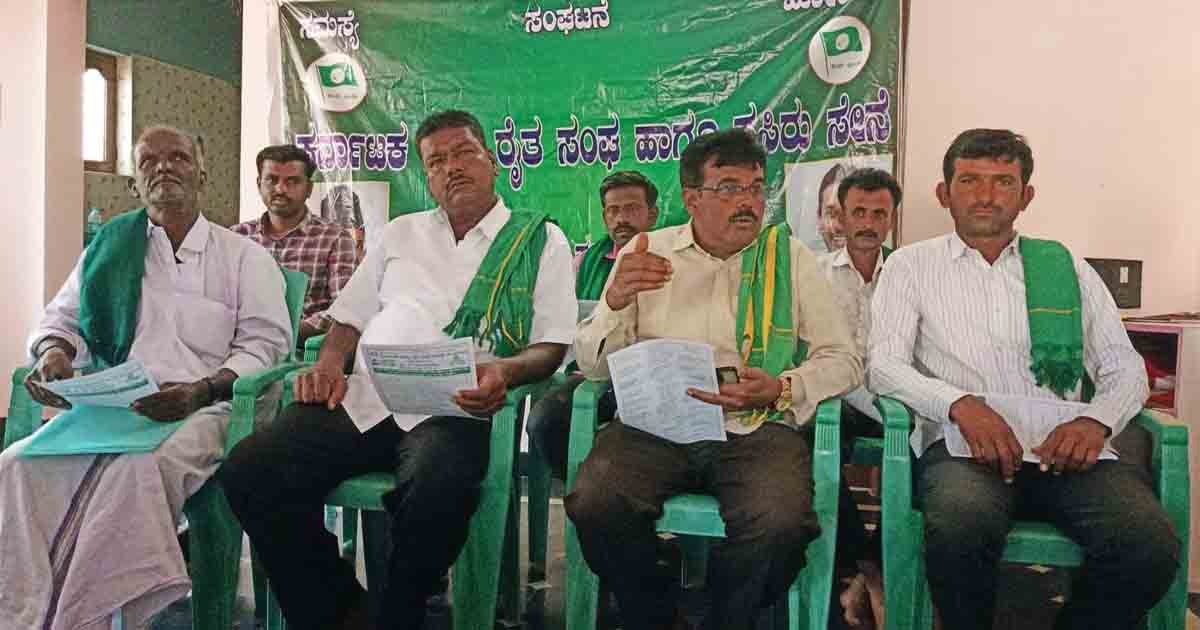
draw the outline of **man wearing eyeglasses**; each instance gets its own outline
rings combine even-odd
[[[661,574],[655,560],[655,524],[668,497],[690,491],[716,496],[726,525],[727,540],[711,555],[707,581],[713,604],[706,628],[749,629],[759,607],[769,605],[786,591],[805,563],[805,548],[821,532],[812,505],[811,445],[799,429],[810,420],[819,401],[845,393],[861,383],[862,364],[814,255],[780,225],[764,229],[766,152],[752,136],[740,129],[701,135],[684,150],[679,168],[684,202],[691,219],[687,224],[641,234],[622,250],[595,314],[580,323],[575,345],[579,364],[588,379],[609,379],[607,355],[643,340],[667,337],[707,343],[713,347],[717,366],[736,369],[738,383],[722,384],[717,392],[689,391],[689,396],[724,409],[726,440],[677,444],[614,421],[601,430],[564,506],[578,531],[583,553],[592,569],[613,587],[627,629],[646,630],[686,628],[673,600],[670,576]],[[769,309],[771,326],[764,332],[763,315],[738,317],[748,302],[789,304],[791,308]],[[807,358],[800,356],[801,340],[808,341]]]

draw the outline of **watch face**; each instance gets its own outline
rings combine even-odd
[[[720,367],[716,369],[717,381],[718,385],[730,385],[738,383],[739,379],[737,369],[733,367]]]

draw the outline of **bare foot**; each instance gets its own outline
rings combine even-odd
[[[855,576],[840,596],[839,600],[843,608],[843,616],[846,623],[850,628],[866,630],[875,630],[875,626],[871,602],[868,592],[867,579],[861,572]]]
[[[866,565],[860,575],[864,580],[875,625],[880,628],[885,627],[885,594],[883,586],[882,574],[877,567],[869,563],[862,563]]]

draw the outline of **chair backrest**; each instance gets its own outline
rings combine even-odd
[[[291,323],[294,341],[299,339],[299,326],[303,313],[303,305],[310,279],[308,274],[280,267],[286,283],[285,295]],[[289,356],[294,357],[296,353],[294,342]]]

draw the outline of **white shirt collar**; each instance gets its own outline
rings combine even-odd
[[[965,242],[957,232],[953,232],[948,235],[948,254],[951,259],[958,259],[973,249]],[[1002,251],[1001,256],[1011,251],[1014,254],[1019,254],[1018,244],[1020,237],[1019,232]]]
[[[184,250],[199,253],[203,252],[208,242],[211,228],[211,223],[200,213],[180,245],[179,250]],[[147,221],[147,238],[151,237],[155,229],[164,229],[151,221]]]
[[[502,198],[497,195],[497,202],[468,233],[478,230],[488,241],[494,240],[498,233],[503,227],[511,216],[511,212],[506,206]],[[450,223],[447,212],[440,207],[435,210],[435,215],[442,224],[449,228]]]

